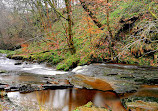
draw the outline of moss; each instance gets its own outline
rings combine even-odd
[[[36,60],[40,62],[47,62],[52,64],[55,65],[62,61],[64,59],[56,53],[54,52],[47,52],[45,53],[41,52],[39,53],[35,53],[37,54],[30,55],[33,60]]]
[[[56,68],[58,69],[56,70],[65,70],[65,71],[69,69],[66,64],[62,63],[58,64]]]
[[[78,107],[74,110],[72,111],[110,111],[105,108],[102,108],[94,106],[92,102],[88,102],[86,105]]]
[[[137,62],[131,58],[130,58],[127,60],[128,64],[135,64]]]
[[[6,71],[2,70],[0,70],[0,73],[6,73]]]
[[[81,58],[78,64],[79,66],[88,64],[88,62],[89,64],[91,60],[88,56],[84,56],[86,57]]]
[[[0,50],[0,53],[7,54],[14,54],[16,52],[9,50]]]
[[[57,69],[59,70],[63,70],[66,71],[72,68],[77,67],[77,65],[79,61],[79,60],[78,56],[74,55],[72,55],[70,56],[61,63],[57,65]]]
[[[89,102],[85,105],[84,106],[89,108],[92,107],[93,103],[91,102]]]

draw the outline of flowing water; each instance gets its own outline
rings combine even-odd
[[[42,84],[46,83],[45,77],[50,77],[56,75],[67,75],[73,72],[95,77],[106,80],[110,85],[114,91],[103,91],[91,89],[74,88],[70,89],[47,90],[41,91],[36,91],[31,93],[23,94],[16,92],[9,92],[8,95],[9,102],[15,105],[24,106],[27,110],[31,111],[39,110],[43,107],[45,110],[56,111],[72,111],[79,106],[84,105],[90,101],[92,101],[95,105],[99,106],[113,109],[115,111],[119,108],[119,110],[123,109],[127,106],[134,109],[133,111],[137,108],[141,109],[143,111],[153,110],[154,111],[158,110],[158,104],[157,106],[158,100],[158,69],[149,67],[140,67],[133,65],[111,64],[94,64],[86,66],[81,66],[76,68],[70,72],[58,71],[51,67],[49,67],[45,64],[41,64],[26,62],[15,60],[7,59],[4,54],[0,54],[0,71],[3,73],[0,73],[0,83],[6,83],[11,85],[22,84]],[[18,66],[14,64],[19,63]],[[136,100],[142,100],[141,101]]]
[[[28,62],[23,62],[19,60],[14,60],[6,58],[6,55],[2,54],[0,54],[0,71],[3,70],[1,71],[5,70],[7,72],[5,73],[1,73],[0,75],[0,79],[1,83],[15,84],[16,83],[32,83],[37,84],[41,83],[41,84],[45,82],[43,78],[46,76],[51,75],[61,74],[65,74],[69,72],[59,71],[57,71],[53,68],[49,67],[45,64],[32,63]],[[17,63],[19,63],[19,65],[14,65]]]

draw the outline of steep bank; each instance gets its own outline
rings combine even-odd
[[[156,17],[157,10],[156,2],[152,1],[130,1],[127,2],[121,1],[110,2],[110,7],[109,24],[113,35],[112,42],[111,46],[113,50],[113,61],[112,59],[109,46],[109,34],[107,26],[106,14],[103,12],[107,9],[103,6],[98,7],[98,13],[96,13],[97,18],[101,21],[101,23],[105,25],[103,30],[100,30],[86,14],[81,5],[74,6],[73,14],[74,12],[73,21],[74,21],[73,30],[74,45],[76,49],[76,53],[72,55],[69,50],[67,43],[67,37],[62,33],[65,32],[63,25],[67,22],[60,20],[56,21],[52,27],[53,32],[56,36],[55,35],[55,39],[49,35],[45,34],[41,40],[24,44],[22,44],[22,48],[16,51],[16,53],[12,56],[8,56],[11,58],[29,60],[35,60],[39,62],[47,62],[53,65],[57,65],[57,69],[62,70],[68,70],[75,67],[79,65],[83,65],[93,63],[95,62],[114,63],[137,64],[147,66],[157,66],[158,48],[157,42],[158,38],[157,33],[157,19],[154,18],[153,13]]]

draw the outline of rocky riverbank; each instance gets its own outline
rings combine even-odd
[[[93,89],[106,91],[110,90],[114,90],[111,86],[107,87],[109,84],[103,79],[92,77],[76,74],[74,75],[75,74],[71,75],[63,75],[49,76],[45,76],[46,84],[40,85],[35,85],[37,86],[31,85],[23,85],[18,87],[12,86],[13,87],[6,85],[8,84],[1,84],[1,87],[3,87],[6,93],[7,92],[14,91],[18,91],[23,94],[31,93],[31,92],[35,91],[52,89],[55,90],[71,88],[75,87],[80,88],[85,88],[93,90],[95,90]],[[155,86],[147,86],[141,89],[142,90],[137,90],[137,92],[125,93],[118,93],[121,99],[121,103],[125,106],[124,107],[134,110],[146,110],[150,109],[152,111],[157,111],[158,107],[157,91],[158,87],[158,86],[154,85]],[[76,108],[76,110],[74,111],[84,111],[85,109],[91,111],[89,110],[95,109],[96,111],[103,110],[107,111],[107,109],[98,107],[92,104],[90,105],[88,105],[89,103],[85,105],[84,106]],[[24,110],[27,107],[22,107],[13,104],[9,102],[6,102],[7,98],[9,101],[9,99],[7,96],[7,95],[2,96],[6,99],[0,102],[6,106],[4,108],[20,109],[20,108]],[[34,110],[29,108],[31,107],[31,106],[28,107],[30,110]],[[9,106],[8,104],[12,104],[12,105]],[[6,88],[3,86],[7,86]],[[107,93],[108,95],[109,97],[109,93]],[[36,109],[37,111],[39,110],[37,109]],[[5,105],[4,103],[5,100]]]

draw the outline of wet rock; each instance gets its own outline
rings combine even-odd
[[[28,85],[23,85],[19,87],[19,92],[22,93],[29,93],[35,91],[45,90],[44,89],[41,85],[36,85],[26,84]]]
[[[19,62],[17,63],[13,64],[15,65],[21,65],[23,63]]]
[[[8,86],[5,85],[0,85],[0,91],[2,91]]]
[[[0,83],[0,85],[9,85],[7,84],[6,84]]]
[[[13,56],[6,56],[10,59],[19,60],[23,60],[25,58],[23,56],[15,55]]]
[[[40,85],[36,85],[31,87],[35,90],[33,91],[40,91],[45,89]]]
[[[53,77],[53,79],[46,82],[46,84],[53,84],[66,85],[70,85],[70,84],[69,80],[65,79],[54,79]]]
[[[49,82],[51,81],[47,81],[46,84],[59,84],[59,82],[53,81]]]
[[[15,91],[19,91],[19,87],[15,86],[9,86],[4,89],[6,92]]]
[[[150,79],[149,81],[148,79],[148,84],[158,84],[158,79]]]
[[[107,74],[107,76],[114,76],[119,74],[117,73],[113,73],[111,74]]]
[[[59,85],[49,84],[45,84],[41,86],[45,89],[62,89],[73,88],[73,85]]]
[[[145,79],[136,79],[135,82],[139,82],[143,84],[148,84],[153,85],[158,84],[158,79],[149,79],[143,78]]]
[[[1,70],[0,69],[0,74],[3,73],[5,73],[7,71]]]
[[[59,79],[59,81],[58,81],[60,85],[70,85],[72,84],[68,81],[70,80],[64,79]]]
[[[132,111],[135,110],[137,108],[138,111],[157,111],[158,107],[158,101],[157,103],[158,99],[158,98],[145,96],[145,97],[140,96],[136,95],[138,96],[132,96],[128,98],[124,98],[123,100],[124,100],[128,108],[129,107]]]
[[[72,77],[71,81],[71,85],[72,83],[73,85],[79,87],[77,86],[82,87],[84,87],[88,89],[96,89],[104,91],[110,90],[114,90],[109,83],[105,80],[100,78],[92,77],[80,74],[76,74]]]
[[[19,92],[22,93],[27,93],[35,91],[34,90],[34,88],[30,85],[32,84],[26,84],[28,85],[23,85],[19,88]]]
[[[42,79],[49,81],[53,80],[49,77],[47,76],[46,76]]]
[[[46,76],[43,78],[47,79],[50,78]]]
[[[133,76],[123,76],[119,78],[128,79],[132,79],[136,77]]]
[[[133,93],[137,92],[137,90],[133,90],[135,89],[127,91],[125,92],[128,93]]]

